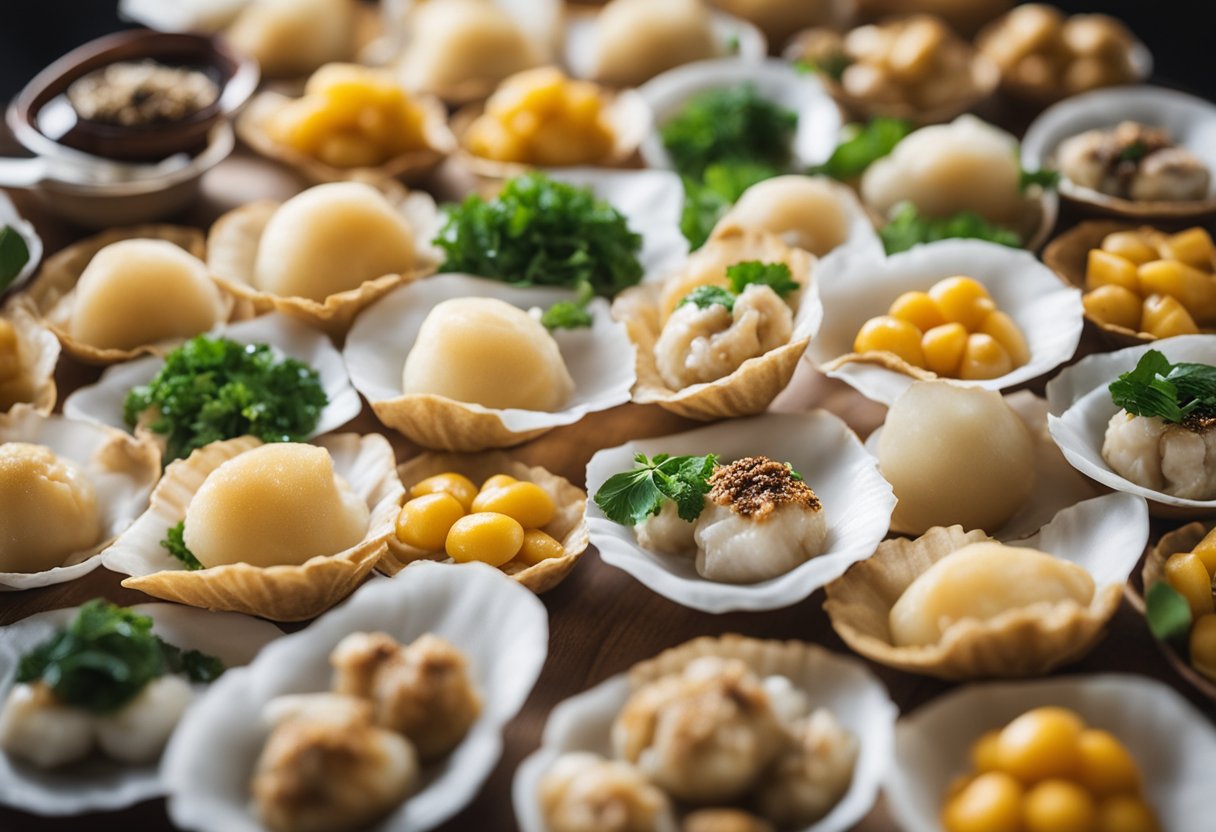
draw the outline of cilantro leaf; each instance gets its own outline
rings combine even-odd
[[[0,291],[5,290],[17,277],[28,263],[30,259],[30,252],[24,237],[14,228],[6,225],[0,228]]]
[[[196,571],[204,568],[186,545],[184,541],[184,520],[167,530],[165,539],[160,542],[161,547],[167,550],[170,555],[182,563],[185,570]]]
[[[1169,423],[1178,423],[1193,415],[1211,415],[1216,412],[1216,367],[1195,363],[1172,364],[1160,351],[1153,349],[1146,352],[1133,369],[1122,374],[1107,387],[1113,402],[1131,414],[1148,417],[1156,416]]]
[[[782,171],[769,165],[753,163],[721,162],[708,165],[701,180],[689,177],[683,177],[685,197],[681,219],[681,230],[693,250],[697,249],[705,243],[714,227],[746,190],[756,183],[779,175]]]
[[[610,204],[595,197],[592,190],[553,180],[537,171],[508,180],[498,195],[489,201],[475,194],[446,209],[444,224],[434,242],[446,255],[439,271],[467,273],[523,286],[542,285],[575,288],[586,282],[598,294],[608,298],[640,281],[643,270],[638,258],[643,238],[629,228],[624,216]]]
[[[913,123],[905,120],[889,118],[876,118],[864,124],[856,123],[846,125],[842,139],[827,161],[807,171],[812,175],[824,175],[838,180],[845,181],[857,178],[875,161],[890,154],[898,143],[915,129]]]
[[[1022,242],[1020,235],[1013,231],[993,224],[974,212],[964,211],[945,218],[921,217],[915,205],[908,201],[896,206],[889,222],[879,231],[887,255],[907,250],[922,243],[954,238],[978,239],[1015,248],[1021,247]]]
[[[783,170],[790,161],[792,140],[798,123],[798,114],[767,99],[750,82],[733,86],[708,90],[692,96],[679,112],[662,126],[660,135],[678,174],[699,180],[711,164],[723,162],[759,163]]]
[[[580,284],[575,300],[569,301],[560,301],[555,303],[542,313],[540,320],[543,326],[550,330],[559,329],[589,328],[593,326],[593,316],[585,309],[594,296],[594,289],[587,281]]]
[[[1019,190],[1024,193],[1032,187],[1038,186],[1046,190],[1054,189],[1058,186],[1060,178],[1059,172],[1051,169],[1043,169],[1036,171],[1021,169],[1019,177]]]
[[[672,457],[662,453],[650,459],[640,453],[635,458],[635,470],[615,474],[606,480],[594,496],[594,501],[611,521],[634,527],[661,511],[664,500],[674,501],[681,519],[691,522],[697,518],[703,509],[705,495],[709,489],[708,480],[718,462],[716,455]]]
[[[695,305],[700,309],[707,309],[716,304],[726,307],[728,312],[733,312],[736,296],[731,292],[720,287],[709,285],[704,285],[693,288],[676,306],[682,306],[690,303]]]
[[[737,295],[742,293],[747,286],[754,284],[767,285],[782,298],[800,289],[800,285],[792,279],[789,267],[784,263],[763,263],[759,261],[744,261],[729,266],[726,272],[731,291]]]
[[[1158,640],[1169,641],[1185,638],[1191,629],[1192,615],[1189,605],[1183,596],[1164,581],[1159,581],[1149,587],[1146,593],[1146,620],[1151,631]]]

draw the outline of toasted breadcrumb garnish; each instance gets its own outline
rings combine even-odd
[[[1216,413],[1209,411],[1201,411],[1192,414],[1184,418],[1180,424],[1185,428],[1195,433],[1200,434],[1204,433],[1216,427]]]
[[[761,521],[782,505],[791,504],[801,505],[813,511],[821,510],[821,503],[812,489],[805,484],[789,466],[764,456],[750,456],[718,468],[710,478],[709,499],[718,505],[729,506],[736,512],[746,517]]]

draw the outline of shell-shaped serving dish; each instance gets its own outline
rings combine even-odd
[[[380,435],[332,434],[314,441],[332,454],[334,470],[368,506],[371,515],[368,530],[360,543],[332,555],[314,557],[302,564],[259,567],[239,562],[188,572],[161,544],[169,529],[184,519],[189,503],[209,474],[223,463],[263,444],[251,436],[211,444],[170,465],[153,493],[150,508],[102,554],[105,567],[129,576],[122,584],[159,598],[208,609],[241,612],[279,621],[297,621],[314,617],[349,595],[367,576],[386,550],[388,536],[392,534],[403,491],[396,474],[393,451],[387,440]]]
[[[788,248],[775,236],[754,232],[728,232],[716,239],[715,244],[733,249],[731,261],[785,262],[790,265],[792,278],[803,286],[796,295],[791,336],[786,344],[744,361],[731,373],[713,381],[694,384],[677,390],[670,387],[660,374],[654,350],[663,330],[663,283],[649,282],[626,290],[618,295],[612,306],[612,316],[623,322],[636,349],[637,379],[632,399],[639,404],[657,404],[667,410],[689,418],[707,420],[753,415],[763,412],[789,383],[810,341],[815,337],[824,316],[812,256],[799,249]],[[668,280],[679,280],[679,274],[672,274]]]
[[[108,245],[128,239],[153,239],[171,242],[201,260],[205,251],[204,234],[197,229],[170,225],[142,225],[105,231],[62,249],[47,259],[21,300],[60,341],[64,350],[79,360],[93,364],[111,364],[128,360],[146,354],[162,355],[179,345],[182,339],[173,340],[144,345],[131,349],[99,348],[73,338],[69,328],[77,283],[94,256]],[[220,320],[226,320],[234,313],[234,300],[221,281],[221,294],[224,305]]]
[[[600,9],[568,6],[564,42],[564,63],[573,76],[597,81],[596,74],[599,66],[597,25]],[[759,28],[743,19],[713,8],[710,13],[712,36],[719,47],[718,58],[737,58],[750,62],[764,61],[768,53],[768,43]]]
[[[300,174],[309,182],[318,183],[375,178],[393,179],[413,185],[425,179],[456,149],[456,141],[447,123],[447,112],[442,102],[433,96],[423,95],[415,99],[423,112],[423,130],[426,146],[397,155],[376,166],[342,168],[331,165],[278,141],[268,130],[268,125],[280,110],[293,99],[273,91],[265,91],[255,96],[237,118],[235,126],[238,137],[259,154],[283,165]]]
[[[61,769],[42,770],[0,751],[0,804],[44,816],[63,816],[115,810],[165,795],[165,785],[156,762],[140,765],[118,763],[98,755]],[[248,664],[264,646],[282,634],[271,623],[231,613],[214,613],[171,604],[149,603],[129,608],[154,620],[153,632],[172,645],[188,650],[199,650],[220,659],[228,669]],[[21,656],[52,637],[75,617],[78,607],[42,612],[0,629],[0,677],[5,697]],[[193,685],[196,695],[207,689],[205,685]]]
[[[854,353],[854,336],[869,318],[886,314],[891,303],[905,291],[926,291],[941,279],[958,275],[970,276],[985,286],[999,309],[1011,317],[1024,334],[1030,350],[1029,362],[998,378],[960,383],[997,391],[1026,383],[1047,373],[1074,356],[1084,326],[1080,291],[1066,284],[1028,252],[976,240],[945,240],[915,247],[887,258],[865,251],[839,250],[820,261],[815,271],[826,321],[808,348],[806,357],[829,376],[840,378],[868,398],[889,405],[915,380],[938,378],[934,373],[911,365],[889,351]]]
[[[329,654],[346,635],[359,632],[384,632],[406,644],[429,632],[444,638],[465,654],[483,703],[483,712],[459,746],[440,762],[422,768],[419,788],[374,828],[383,832],[424,832],[448,819],[472,800],[502,754],[502,730],[517,714],[540,673],[549,646],[546,610],[533,594],[484,564],[459,568],[438,564],[417,564],[393,580],[379,579],[362,588],[350,601],[299,632],[284,637],[263,651],[249,667],[226,673],[189,712],[167,748],[162,769],[170,795],[169,814],[176,825],[202,832],[260,832],[264,829],[252,812],[249,783],[268,732],[260,713],[269,700],[285,694],[324,692],[330,690]]]
[[[270,200],[251,202],[226,213],[213,224],[207,236],[206,253],[208,266],[220,286],[250,306],[255,314],[277,311],[334,334],[344,334],[359,311],[396,287],[432,273],[441,255],[429,244],[439,227],[438,209],[433,198],[421,190],[408,192],[396,183],[385,180],[371,183],[383,191],[408,223],[414,235],[415,261],[412,269],[404,273],[383,275],[364,281],[360,286],[330,295],[320,302],[309,298],[275,295],[256,286],[256,266],[258,249],[265,228],[282,203]]]
[[[1118,609],[1126,583],[1149,538],[1148,510],[1142,498],[1124,494],[1109,494],[1064,509],[1036,535],[1010,544],[1036,549],[1085,568],[1095,582],[1095,593],[1089,605],[1039,603],[1008,611],[988,620],[962,619],[948,628],[937,644],[906,647],[893,645],[888,621],[892,607],[914,581],[940,559],[969,544],[989,539],[983,531],[964,531],[961,526],[935,527],[916,539],[896,538],[880,543],[873,557],[855,566],[827,587],[825,607],[835,630],[850,647],[867,658],[895,669],[953,680],[1043,675],[1088,653],[1103,635],[1104,627]]]
[[[574,292],[562,289],[518,288],[500,282],[457,274],[444,274],[398,288],[364,312],[353,325],[342,353],[354,387],[368,400],[380,421],[425,448],[467,452],[517,445],[559,426],[574,424],[587,414],[627,403],[635,378],[631,343],[623,325],[612,320],[606,301],[595,299],[588,308],[595,320],[591,328],[552,332],[575,387],[563,409],[551,412],[516,409],[496,409],[435,395],[402,393],[402,370],[425,319],[436,305],[448,299],[467,297],[492,297],[526,310],[574,298]]]
[[[664,125],[679,113],[693,96],[711,90],[751,84],[762,97],[798,114],[798,124],[791,143],[791,169],[800,170],[826,161],[835,148],[843,120],[840,110],[817,77],[798,72],[787,62],[775,59],[760,61],[738,57],[687,64],[655,77],[638,89],[653,112],[653,126],[641,145],[641,156],[649,168],[673,169],[673,164],[664,146],[660,132]]]
[[[57,400],[57,389],[54,374],[61,350],[60,342],[56,335],[38,322],[28,308],[19,302],[11,302],[0,309],[0,317],[8,321],[16,335],[20,368],[17,376],[9,381],[0,381],[0,413],[19,403],[28,403],[41,414],[48,414],[53,410]]]
[[[1029,126],[1022,143],[1023,164],[1029,169],[1058,168],[1058,151],[1064,141],[1088,130],[1113,128],[1125,120],[1167,129],[1173,141],[1199,158],[1213,175],[1208,194],[1203,199],[1182,201],[1136,201],[1113,196],[1073,183],[1062,171],[1058,189],[1063,196],[1089,210],[1111,215],[1141,219],[1183,219],[1216,214],[1216,105],[1188,94],[1160,87],[1143,85],[1109,88],[1071,97],[1049,108]]]
[[[218,328],[213,334],[243,344],[269,344],[279,358],[292,358],[303,362],[318,372],[321,385],[328,399],[315,428],[306,439],[333,431],[360,414],[362,404],[348,377],[341,356],[327,336],[293,319],[277,313],[270,314]],[[146,357],[108,368],[96,383],[78,388],[64,402],[64,413],[70,417],[89,420],[124,431],[132,430],[124,420],[124,402],[133,388],[150,382],[164,366],[164,358]],[[157,434],[137,425],[136,434],[163,441]]]
[[[680,672],[691,661],[707,656],[741,660],[762,677],[780,675],[788,678],[796,689],[805,693],[813,708],[826,707],[858,741],[859,752],[849,789],[825,817],[797,832],[843,832],[852,827],[871,810],[888,769],[893,751],[894,723],[898,712],[883,685],[862,663],[812,644],[794,641],[763,641],[730,634],[719,637],[702,637],[670,649],[560,703],[548,717],[539,749],[526,759],[517,770],[512,788],[516,819],[523,832],[545,832],[546,828],[537,796],[538,785],[548,769],[563,753],[585,751],[612,758],[611,729],[617,715],[637,688],[664,675]]]
[[[1209,363],[1216,361],[1216,335],[1191,335],[1164,339],[1114,352],[1090,355],[1064,370],[1048,384],[1046,390],[1049,407],[1048,425],[1052,436],[1070,463],[1083,474],[1110,488],[1146,498],[1154,515],[1191,518],[1216,514],[1216,499],[1198,500],[1177,497],[1139,485],[1116,473],[1103,457],[1102,450],[1108,422],[1120,409],[1111,399],[1108,387],[1120,375],[1133,369],[1145,352],[1151,349],[1159,350],[1172,362],[1190,362]]]
[[[89,422],[40,413],[27,405],[18,405],[0,416],[0,443],[21,442],[46,446],[57,455],[76,463],[94,487],[102,531],[101,538],[88,549],[68,554],[62,566],[35,573],[0,572],[0,591],[32,589],[74,580],[92,571],[103,563],[99,555],[108,544],[128,529],[148,506],[149,496],[161,475],[158,449],[152,443],[135,439],[122,432]]]
[[[822,409],[807,413],[766,415],[726,422],[669,436],[633,441],[597,452],[587,465],[587,494],[594,495],[611,475],[633,470],[635,454],[701,455],[714,452],[726,463],[748,456],[761,455],[792,465],[821,500],[828,530],[823,552],[782,575],[755,584],[738,584],[713,581],[699,576],[692,557],[646,551],[639,545],[634,529],[609,520],[594,502],[588,502],[587,513],[592,542],[605,562],[624,570],[653,591],[687,607],[713,613],[733,611],[778,609],[794,604],[845,572],[853,564],[870,556],[886,534],[895,501],[890,485],[879,474],[876,461],[842,420]]]
[[[1073,675],[1037,681],[972,685],[948,693],[900,720],[897,726],[895,758],[886,787],[887,804],[896,823],[907,832],[940,832],[940,810],[951,780],[971,770],[970,747],[986,731],[1000,729],[1020,715],[1036,707],[1057,706],[1073,710],[1090,726],[1108,731],[1124,744],[1144,775],[1144,797],[1155,810],[1162,829],[1197,830],[1196,819],[1204,818],[1210,798],[1210,761],[1216,757],[1216,731],[1204,714],[1166,685],[1138,674]]]
[[[29,281],[40,265],[43,253],[43,244],[33,225],[22,217],[6,193],[0,192],[0,228],[7,226],[13,228],[25,241],[29,254],[29,260],[16,276],[0,293],[0,297],[21,287]]]
[[[552,498],[557,507],[556,517],[541,529],[560,542],[564,551],[562,556],[544,560],[534,565],[508,563],[501,570],[538,595],[553,588],[569,574],[589,545],[589,531],[585,516],[587,494],[564,478],[538,466],[529,466],[503,453],[491,452],[474,454],[424,453],[399,466],[398,475],[407,493],[412,486],[425,478],[447,472],[460,473],[479,485],[491,476],[505,474],[518,480],[537,484]],[[424,560],[452,561],[442,553],[430,553],[401,543],[395,536],[390,537],[388,551],[376,568],[392,576],[413,562]]]

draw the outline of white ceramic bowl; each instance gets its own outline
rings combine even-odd
[[[756,584],[736,584],[713,581],[697,575],[693,558],[649,552],[639,546],[633,528],[610,521],[592,500],[586,505],[592,542],[605,562],[624,570],[652,590],[682,605],[707,612],[777,609],[797,603],[845,572],[850,565],[871,556],[886,533],[895,501],[890,485],[878,474],[877,463],[845,423],[825,410],[794,414],[771,414],[725,422],[674,435],[631,442],[597,452],[587,465],[587,493],[593,496],[611,475],[633,469],[635,454],[718,454],[725,463],[753,454],[792,464],[822,501],[828,527],[825,551],[782,575]]]
[[[443,760],[424,769],[418,790],[374,828],[378,832],[422,832],[445,821],[471,801],[501,755],[503,727],[518,713],[541,670],[549,646],[545,607],[531,592],[497,570],[479,563],[460,567],[420,561],[394,577],[373,580],[343,604],[303,630],[283,638],[260,654],[251,666],[224,675],[186,716],[166,751],[162,771],[170,795],[168,812],[176,826],[202,832],[262,832],[251,808],[249,784],[268,731],[261,718],[262,706],[278,695],[329,691],[331,671],[328,655],[343,637],[356,632],[383,631],[405,644],[431,632],[451,642],[467,656],[484,704],[483,712],[461,744]]]
[[[895,759],[887,785],[888,808],[904,832],[940,832],[939,813],[950,780],[970,770],[970,745],[986,731],[1000,728],[1026,711],[1041,706],[1062,706],[1076,711],[1090,726],[1110,731],[1125,745],[1142,770],[1145,796],[1156,811],[1162,828],[1177,832],[1200,832],[1210,819],[1211,766],[1216,757],[1216,732],[1208,718],[1164,683],[1136,675],[1112,675],[1072,676],[1028,682],[971,685],[946,694],[904,718],[897,724]]]
[[[166,794],[165,783],[155,763],[129,766],[96,755],[79,764],[56,770],[44,771],[0,752],[0,803],[33,814],[56,816],[116,810]],[[267,644],[281,635],[277,627],[260,619],[229,613],[210,612],[174,604],[150,603],[130,608],[155,620],[154,632],[169,643],[184,649],[195,649],[219,657],[229,669],[246,664]],[[0,629],[0,681],[5,698],[9,690],[9,682],[22,655],[66,626],[80,608],[74,607],[40,613]],[[194,685],[197,694],[207,686]]]
[[[833,377],[842,379],[868,398],[889,405],[916,379],[876,363],[856,361],[833,365],[837,358],[851,354],[856,333],[869,318],[886,314],[891,303],[904,291],[927,290],[941,279],[957,275],[971,276],[986,287],[999,309],[1011,317],[1025,336],[1031,353],[1029,362],[996,379],[960,383],[998,391],[1037,379],[1071,358],[1076,350],[1084,324],[1080,291],[1064,282],[1029,252],[977,240],[945,240],[922,245],[886,258],[864,250],[838,250],[822,260],[815,271],[824,308],[824,324],[808,348],[807,359]]]

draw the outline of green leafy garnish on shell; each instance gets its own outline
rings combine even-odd
[[[792,141],[798,122],[798,114],[767,99],[750,82],[733,86],[708,90],[692,96],[678,113],[661,127],[660,133],[677,173],[700,181],[709,165],[724,162],[762,164],[783,170],[790,162]]]
[[[761,181],[780,175],[779,169],[767,164],[731,162],[719,162],[707,166],[702,178],[683,177],[685,196],[681,219],[681,230],[693,250],[700,248],[706,241],[715,226],[747,189]]]
[[[721,287],[709,285],[703,285],[693,288],[677,305],[693,304],[700,309],[707,309],[714,305],[721,305],[729,312],[733,312],[736,296],[730,291]]]
[[[26,239],[14,228],[7,225],[0,228],[0,291],[6,289],[18,276],[29,262],[31,256]]]
[[[1188,603],[1184,597],[1163,580],[1150,585],[1146,593],[1146,619],[1150,630],[1157,639],[1163,641],[1173,641],[1185,638],[1189,633],[1192,622],[1192,614]]]
[[[186,545],[184,539],[184,520],[166,530],[166,538],[159,543],[171,556],[182,563],[185,570],[190,571],[196,571],[204,568]]]
[[[1131,414],[1146,417],[1159,417],[1168,423],[1180,423],[1192,416],[1210,416],[1216,414],[1216,367],[1204,364],[1185,362],[1174,364],[1160,351],[1151,348],[1140,359],[1135,368],[1120,375],[1108,388],[1113,402]]]
[[[874,162],[890,154],[898,143],[915,129],[913,122],[892,118],[876,118],[866,123],[851,123],[844,128],[842,139],[827,161],[808,170],[809,174],[827,176],[844,182],[857,178]]]
[[[610,476],[594,495],[594,501],[609,519],[622,525],[635,526],[661,511],[664,501],[674,501],[680,518],[689,522],[696,520],[704,506],[704,496],[709,490],[709,479],[718,461],[717,456],[712,454],[701,456],[670,456],[662,453],[650,458],[638,453],[635,457],[635,469]]]
[[[765,263],[758,261],[744,261],[729,266],[726,271],[728,282],[731,290],[736,294],[741,294],[747,286],[755,284],[768,286],[782,298],[799,289],[800,285],[792,279],[789,267],[784,263]]]
[[[573,301],[558,301],[542,312],[540,320],[542,325],[551,330],[558,329],[566,329],[589,328],[593,326],[593,318],[590,312],[586,308],[594,296],[594,289],[590,283],[584,282],[579,287],[577,296]]]
[[[957,238],[982,240],[1018,249],[1022,244],[1021,236],[1015,231],[993,224],[977,213],[965,211],[944,218],[922,217],[913,203],[905,202],[895,208],[888,223],[879,232],[887,255],[905,251],[919,244]]]

